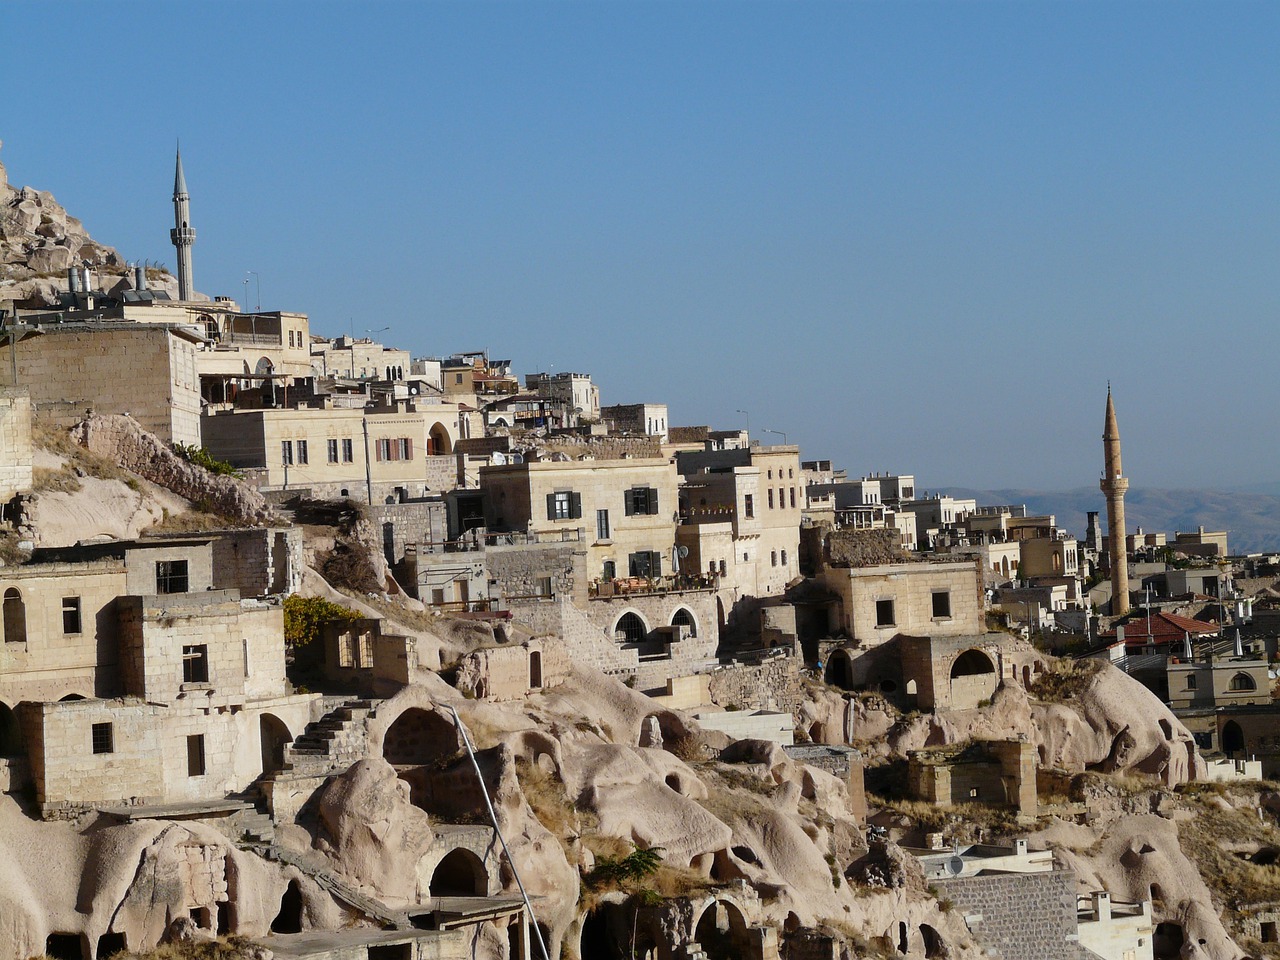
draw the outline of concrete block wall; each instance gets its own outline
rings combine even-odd
[[[299,528],[252,528],[248,529],[220,531],[213,535],[211,580],[215,590],[234,589],[246,598],[295,593],[300,589],[303,565],[303,535]]]
[[[712,702],[721,706],[735,704],[745,709],[756,710],[777,710],[795,713],[804,700],[800,674],[801,663],[794,657],[778,657],[759,664],[736,664],[719,666],[709,674],[709,694]]]
[[[962,916],[981,915],[981,920],[970,924],[976,939],[1003,960],[1079,960],[1082,954],[1075,938],[1077,933],[1075,875],[1068,871],[1056,871],[1031,874],[1013,874],[933,880],[941,898],[951,900]]]
[[[25,389],[0,388],[0,503],[9,501],[16,493],[31,491],[33,461],[31,427],[31,402],[29,394]]]

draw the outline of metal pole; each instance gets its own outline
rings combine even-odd
[[[362,415],[362,425],[364,446],[366,465],[366,474],[367,502],[371,507],[373,503],[372,494],[371,465],[369,435],[367,417],[368,416]]]
[[[548,949],[543,939],[541,930],[537,925],[530,899],[524,887],[514,860],[500,828],[496,815],[467,731],[455,707],[450,706],[449,709],[453,715],[456,727],[462,737],[482,792],[491,821],[509,864],[521,895],[529,918],[534,921],[533,927],[543,960],[549,960]]]

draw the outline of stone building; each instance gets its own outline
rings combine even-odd
[[[205,339],[192,328],[161,323],[51,322],[30,321],[29,333],[14,346],[7,341],[0,342],[0,369],[10,370],[15,348],[19,383],[28,393],[33,410],[46,421],[70,427],[91,410],[99,414],[129,414],[146,430],[166,441],[199,445],[201,407],[199,357]]]
[[[600,417],[611,424],[614,432],[639,434],[658,437],[664,444],[669,438],[668,415],[667,404],[651,403],[611,405],[600,409]]]
[[[800,574],[800,525],[804,502],[803,479],[796,446],[751,447],[743,449],[680,452],[676,460],[681,475],[679,544],[687,549],[686,569],[719,575],[722,589],[730,604],[743,598],[777,595]]]
[[[261,486],[274,489],[307,488],[315,497],[351,497],[362,500],[406,499],[453,488],[457,483],[457,460],[452,454],[453,441],[460,435],[463,415],[456,403],[396,401],[393,405],[365,409],[303,408],[244,410],[220,410],[201,418],[202,440],[213,456],[249,473]]]
[[[19,493],[31,491],[33,459],[31,427],[31,404],[29,392],[22,388],[0,388],[0,504],[6,503]]]
[[[286,739],[291,740],[315,715],[317,696],[290,694],[285,681],[282,613],[279,604],[242,598],[237,588],[217,589],[229,581],[288,587],[297,577],[286,569],[291,554],[284,544],[271,562],[272,531],[259,531],[263,544],[245,536],[222,546],[222,556],[239,551],[244,562],[215,565],[214,536],[109,544],[47,552],[32,563],[0,570],[4,631],[0,654],[0,754],[25,758],[37,800],[46,816],[73,814],[89,806],[221,798],[248,785],[268,767]],[[250,574],[250,554],[255,552],[270,569]]]
[[[529,373],[525,379],[526,389],[536,395],[557,400],[566,406],[576,419],[591,422],[599,421],[602,416],[599,387],[593,383],[589,374],[562,371],[554,373]]]
[[[976,741],[966,744],[909,752],[908,791],[914,799],[938,806],[972,803],[1011,808],[1021,817],[1034,818],[1037,813],[1036,753],[1034,745],[1026,741]]]
[[[588,575],[601,581],[632,579],[649,580],[680,573],[674,553],[677,500],[676,470],[668,459],[648,458],[644,459],[522,463],[481,467],[479,474],[483,491],[486,526],[491,533],[508,532],[536,535],[540,540],[569,539],[582,543],[586,550]]]
[[[356,380],[374,380],[391,381],[404,380],[411,370],[411,358],[407,351],[386,346],[371,339],[342,336],[337,338],[311,338],[310,347],[313,375],[320,377],[341,377]]]

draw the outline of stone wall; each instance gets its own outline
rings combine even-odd
[[[0,388],[0,503],[6,502],[19,492],[30,492],[32,484],[31,400],[28,392],[24,389]]]
[[[547,449],[565,454],[573,459],[591,458],[597,460],[610,460],[656,458],[661,456],[661,443],[657,437],[600,437],[578,438],[558,436],[545,442]]]
[[[545,543],[532,543],[507,546],[486,546],[484,553],[484,562],[491,584],[491,595],[498,600],[545,596],[546,580],[550,580],[550,595],[585,602],[587,593],[586,572],[586,552],[579,541],[554,541]]]
[[[381,532],[384,555],[388,564],[393,566],[405,558],[406,546],[411,543],[418,544],[420,552],[429,552],[432,544],[442,544],[447,538],[447,510],[443,499],[405,501],[401,503],[375,503],[365,509],[369,518]],[[444,549],[439,545],[434,549]]]
[[[564,646],[549,640],[531,640],[519,646],[493,647],[466,654],[458,663],[457,688],[480,699],[497,701],[521,699],[533,689],[555,686],[568,678],[573,662]]]
[[[1077,926],[1075,875],[1068,871],[1056,871],[1031,874],[1013,874],[933,880],[941,899],[950,899],[961,914],[967,916],[980,915],[982,919],[971,924],[976,939],[1003,960],[1077,960],[1084,955],[1075,941]]]
[[[129,414],[144,429],[166,441],[200,444],[200,396],[196,343],[162,325],[138,323],[45,325],[39,334],[17,343],[19,385],[28,389],[33,406],[42,418],[68,428],[83,418],[89,410],[102,414]],[[0,369],[10,369],[9,345],[0,346]]]
[[[712,703],[722,706],[736,705],[747,710],[773,710],[790,712],[794,715],[804,701],[799,662],[793,655],[769,659],[759,664],[736,664],[717,666],[709,676],[709,693]]]
[[[303,566],[303,536],[300,528],[250,528],[216,532],[212,545],[213,585],[214,589],[237,589],[243,598],[295,594],[300,590]]]

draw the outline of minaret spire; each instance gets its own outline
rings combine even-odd
[[[1104,444],[1104,475],[1099,485],[1106,498],[1109,528],[1109,557],[1112,587],[1111,613],[1116,616],[1126,615],[1130,609],[1128,585],[1126,529],[1124,509],[1124,496],[1130,482],[1122,475],[1121,443],[1111,390],[1108,383],[1103,440]]]
[[[189,198],[179,145],[177,149],[173,200],[175,216],[175,225],[171,232],[171,240],[177,251],[177,272],[179,291],[179,299],[184,301],[192,299],[193,293],[191,247],[195,243],[196,232],[190,225]]]

